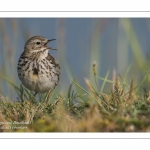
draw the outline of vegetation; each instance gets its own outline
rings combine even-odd
[[[134,87],[134,83],[132,79],[129,86],[120,82],[118,77],[114,82],[110,81],[105,78],[104,82],[112,82],[113,88],[110,94],[106,94],[98,90],[93,87],[88,79],[84,79],[88,87],[88,91],[83,88],[74,80],[70,86],[66,95],[64,96],[59,95],[55,90],[52,92],[50,97],[46,96],[49,94],[41,95],[40,94],[36,97],[32,96],[35,95],[22,86],[19,88],[15,86],[14,87],[19,96],[17,101],[9,101],[1,95],[0,108],[0,113],[1,131],[25,131],[32,132],[30,131],[56,132],[54,131],[63,132],[79,132],[96,132],[127,131],[135,132],[136,131],[150,131],[150,120],[148,119],[150,116],[150,93],[145,89],[141,96],[137,88],[139,87]],[[93,67],[95,68],[95,64]],[[96,79],[96,73],[95,76]]]

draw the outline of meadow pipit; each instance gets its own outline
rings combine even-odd
[[[35,37],[31,37],[26,43],[24,47],[24,52],[22,53],[18,62],[18,66],[17,69],[19,78],[24,86],[29,89],[29,90],[34,91],[37,93],[44,93],[50,91],[55,88],[59,81],[60,67],[58,63],[48,52],[50,50],[57,50],[47,46],[47,44],[56,39],[53,39],[49,40],[41,36],[33,36]]]

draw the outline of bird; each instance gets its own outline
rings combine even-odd
[[[34,36],[27,40],[27,41],[25,44],[23,53],[21,55],[18,61],[17,72],[18,72],[18,76],[20,80],[25,87],[31,91],[35,92],[35,96],[37,93],[41,93],[41,94],[52,91],[57,85],[59,81],[60,71],[60,67],[59,63],[55,59],[49,52],[49,50],[57,50],[46,45],[50,42],[55,40],[57,39],[53,39],[49,40],[46,38],[42,36]]]

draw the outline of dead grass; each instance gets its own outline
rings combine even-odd
[[[114,88],[110,94],[102,93],[95,90],[88,79],[85,80],[89,89],[88,93],[85,89],[84,89],[75,81],[71,84],[67,95],[63,96],[57,95],[57,99],[52,103],[49,102],[53,100],[51,96],[48,102],[42,99],[34,98],[26,93],[20,94],[20,100],[12,102],[7,100],[3,97],[0,102],[0,118],[1,126],[0,124],[1,131],[8,132],[72,132],[142,132],[150,130],[150,122],[148,118],[150,117],[150,109],[149,90],[148,93],[145,89],[145,95],[137,95],[134,90],[134,85],[132,79],[129,87],[125,89],[118,77],[114,84]],[[74,94],[74,86],[82,89]],[[86,98],[83,99],[81,95],[85,94],[85,90],[87,93]],[[31,97],[27,100],[26,97]],[[24,90],[20,90],[21,93]],[[80,93],[80,95],[77,94]]]

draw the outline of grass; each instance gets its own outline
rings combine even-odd
[[[1,95],[0,108],[0,113],[1,131],[8,132],[13,132],[11,131],[20,132],[137,132],[150,131],[150,122],[148,118],[150,117],[150,92],[145,88],[141,95],[134,85],[134,80],[131,80],[130,85],[124,85],[118,77],[116,80],[110,83],[113,84],[113,88],[110,94],[102,93],[98,86],[96,90],[88,79],[85,79],[86,85],[87,83],[88,90],[84,89],[77,81],[73,80],[68,90],[67,94],[63,96],[58,94],[56,89],[51,95],[49,99],[47,98],[47,94],[34,97],[32,92],[28,91],[24,86],[17,87],[11,84],[15,89],[18,94],[18,101],[8,101],[5,97]],[[102,78],[96,76],[96,71],[92,73],[94,78],[96,83],[98,78]],[[107,78],[108,74],[106,76],[103,80],[103,85],[104,87],[106,82],[110,82]],[[96,70],[94,65],[94,69],[92,70]]]
[[[141,52],[141,46],[131,21],[130,19],[120,19],[119,21],[124,33],[124,38],[118,37],[121,44],[125,37],[134,59],[130,63],[119,76],[116,72],[116,69],[109,69],[105,72],[101,75],[103,63],[100,55],[102,51],[101,44],[98,39],[99,35],[103,33],[104,25],[106,25],[108,20],[101,22],[101,20],[96,22],[96,28],[94,28],[91,37],[92,42],[91,47],[89,63],[88,68],[84,63],[85,70],[90,73],[86,76],[80,76],[80,79],[76,78],[75,72],[71,64],[67,65],[66,52],[66,46],[64,41],[61,41],[65,35],[64,24],[65,24],[63,18],[57,22],[62,26],[58,29],[61,36],[59,48],[63,47],[63,50],[58,57],[61,65],[66,64],[60,68],[62,68],[62,73],[66,71],[66,75],[69,81],[69,87],[64,84],[60,83],[56,89],[51,94],[49,98],[47,94],[39,94],[35,97],[33,92],[30,91],[22,85],[18,86],[15,77],[16,76],[10,64],[14,64],[15,55],[14,53],[11,61],[8,56],[9,51],[7,51],[10,45],[6,32],[6,28],[2,30],[2,38],[4,43],[8,43],[3,49],[1,57],[3,63],[0,66],[0,131],[3,132],[150,132],[150,101],[149,80],[150,82],[149,73],[149,67],[150,63],[149,58],[146,60]],[[12,30],[17,38],[19,33],[15,31],[14,24],[16,24],[15,20],[11,20]],[[1,19],[0,24],[1,27],[5,27],[6,21]],[[25,33],[23,35],[28,37],[29,31],[24,28]],[[118,66],[121,68],[121,59],[117,59]],[[12,95],[17,95],[15,100],[7,95]],[[12,45],[16,46],[16,39]],[[85,86],[79,81],[85,82]],[[127,58],[128,52],[124,53]],[[101,26],[102,29],[99,28],[99,22]],[[66,56],[61,57],[62,53]],[[107,48],[111,48],[110,44]],[[92,50],[96,50],[94,54]],[[61,92],[61,88],[63,88],[63,92]],[[120,50],[119,54],[121,54],[121,48]],[[118,46],[120,49],[121,45]],[[100,40],[103,36],[102,34]]]

